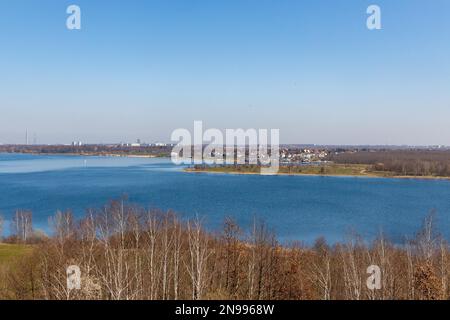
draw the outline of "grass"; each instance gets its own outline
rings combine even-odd
[[[16,264],[20,262],[15,260],[26,255],[32,252],[32,246],[28,245],[16,244],[8,244],[0,243],[0,299],[13,299],[17,298],[10,292],[7,286],[8,273],[12,270],[16,268]]]
[[[364,165],[347,165],[333,164],[331,165],[310,165],[290,167],[285,166],[280,168],[280,172],[288,174],[290,173],[295,174],[301,174],[324,175],[333,175],[356,176],[360,176],[369,175],[368,171],[368,167]]]
[[[362,164],[340,164],[329,163],[321,165],[297,165],[291,166],[281,165],[277,174],[284,175],[309,175],[332,176],[351,176],[374,177],[407,178],[432,179],[447,179],[450,177],[420,176],[414,176],[410,175],[406,176],[402,176],[398,175],[393,172],[383,171],[376,171],[372,170],[371,166]],[[235,166],[231,165],[227,165],[223,166],[199,166],[186,169],[186,171],[195,172],[227,173],[242,174],[259,174],[261,170],[260,166],[254,165],[239,165]]]
[[[0,243],[0,266],[8,263],[12,261],[17,257],[19,257],[27,254],[31,252],[32,251],[32,247],[28,245],[14,244],[6,244]]]
[[[367,176],[374,175],[374,173],[369,171],[368,165],[353,165],[331,164],[326,165],[313,165],[291,166],[280,166],[278,174],[290,174],[297,175],[295,174],[303,175],[331,175],[354,176]],[[241,165],[237,166],[223,166],[209,167],[205,166],[187,169],[188,171],[199,172],[211,172],[234,173],[242,173],[255,174],[260,173],[260,167],[255,165]]]

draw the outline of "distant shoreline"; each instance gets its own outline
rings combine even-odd
[[[50,153],[28,152],[0,152],[0,153],[7,154],[13,154],[32,155],[43,156],[47,155],[60,156],[83,156],[92,157],[96,156],[101,157],[114,157],[135,158],[169,158],[169,156],[151,155],[128,154],[114,154],[86,153]]]
[[[280,172],[273,174],[268,174],[274,176],[306,176],[329,177],[342,177],[369,178],[394,179],[426,180],[443,180],[450,181],[450,177],[424,176],[403,176],[395,175],[391,176],[387,175],[367,174],[359,174],[361,175],[353,174],[325,174],[303,173],[291,173]],[[194,173],[205,173],[220,174],[243,175],[258,175],[269,176],[259,173],[261,172],[224,171],[214,170],[201,170],[186,168],[183,172]]]

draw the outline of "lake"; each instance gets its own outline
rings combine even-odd
[[[49,155],[0,154],[0,212],[8,220],[16,209],[32,209],[35,229],[48,230],[48,218],[58,210],[72,209],[76,216],[82,216],[87,208],[100,207],[110,200],[126,194],[130,201],[150,208],[172,209],[186,218],[198,215],[204,218],[205,224],[210,230],[219,230],[225,216],[232,216],[244,229],[249,228],[255,216],[264,219],[282,241],[300,240],[310,244],[321,235],[331,242],[342,241],[353,229],[367,239],[373,239],[383,230],[394,242],[401,242],[405,236],[412,237],[420,227],[424,218],[431,210],[435,210],[439,229],[446,238],[450,240],[450,181],[442,180],[398,179],[351,177],[288,176],[273,176],[191,173],[184,172],[182,167],[174,166],[169,159],[152,158],[93,157]]]

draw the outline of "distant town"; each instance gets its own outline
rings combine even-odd
[[[280,146],[280,162],[281,166],[310,165],[320,166],[334,164],[359,165],[370,165],[373,171],[393,171],[407,175],[429,175],[450,176],[450,147],[444,146],[331,146],[291,144]],[[134,142],[103,144],[85,144],[80,141],[74,141],[70,144],[41,145],[37,144],[0,144],[0,153],[51,154],[82,155],[89,156],[123,156],[146,157],[171,157],[174,144],[161,142],[147,143],[138,139]],[[237,153],[237,149],[225,150],[222,156],[224,157]],[[248,158],[250,151],[247,147],[244,154],[236,154],[236,159],[243,157]],[[211,156],[216,156],[213,151]]]
[[[402,160],[404,153],[409,154],[413,152],[418,162],[422,157],[436,159],[436,153],[441,155],[437,157],[441,159],[443,153],[446,161],[450,150],[450,146],[437,145],[427,146],[413,146],[361,145],[357,146],[347,145],[326,145],[304,144],[282,144],[280,148],[280,165],[311,164],[321,165],[334,162],[338,163],[346,159],[344,163],[367,163],[367,160],[360,158],[370,158],[369,164],[375,164],[376,159],[381,158],[377,154],[383,158],[394,153],[398,160]],[[69,144],[37,144],[36,132],[33,135],[31,144],[29,130],[25,130],[24,144],[4,144],[0,142],[0,152],[7,153],[52,154],[83,155],[112,156],[168,157],[173,156],[172,150],[175,144],[163,142],[145,142],[138,138],[133,142],[106,143],[90,144],[76,139]],[[234,154],[237,160],[241,157],[248,158],[251,152],[247,146],[244,153],[238,153],[236,148],[226,149],[221,156],[226,157]],[[211,157],[217,156],[216,151],[212,150]]]
[[[168,157],[173,146],[173,144],[159,142],[151,143],[145,143],[137,139],[136,142],[128,143],[94,144],[86,144],[81,141],[74,141],[69,144],[0,144],[0,152],[9,153],[42,154],[56,154],[79,155],[116,156],[135,156],[158,157]]]

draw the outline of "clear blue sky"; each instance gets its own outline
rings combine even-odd
[[[225,128],[280,128],[281,142],[286,143],[348,144],[450,144],[450,0],[149,0],[145,1],[61,0],[0,0],[0,143],[23,143],[26,128],[43,143],[70,143],[73,139],[86,142],[153,141],[169,141],[172,130],[179,128],[192,128],[194,120],[203,120],[206,127]],[[382,31],[369,31],[366,27],[366,10],[369,4],[378,4],[382,10]],[[82,12],[82,31],[66,30],[66,7],[71,4],[80,5]]]

